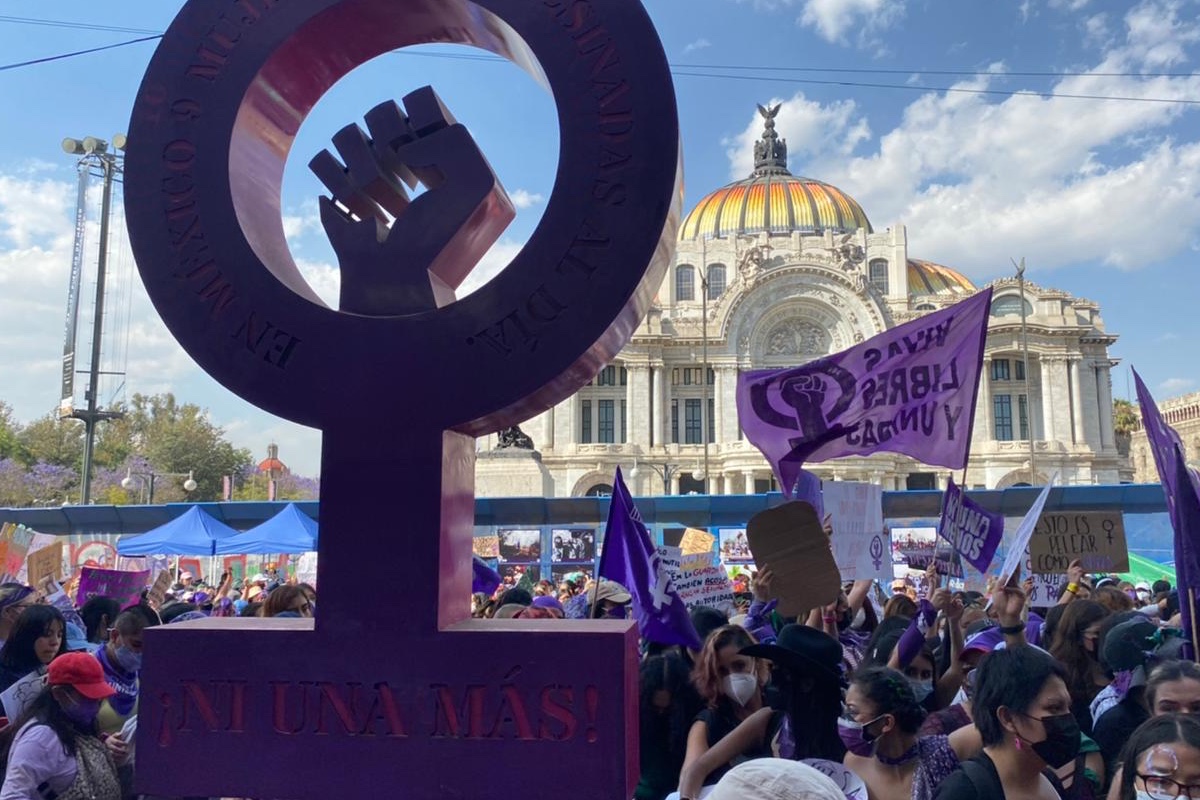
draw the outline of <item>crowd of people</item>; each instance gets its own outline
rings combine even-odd
[[[917,585],[899,580],[888,597],[869,580],[847,584],[837,601],[794,620],[779,615],[772,593],[773,574],[766,564],[752,578],[749,595],[730,614],[704,607],[691,609],[692,622],[703,644],[699,651],[643,641],[640,671],[640,778],[635,800],[852,798],[856,800],[986,800],[1005,797],[1134,800],[1200,796],[1200,667],[1185,655],[1178,595],[1166,581],[1137,585],[1102,576],[1089,577],[1073,562],[1053,607],[1034,609],[1030,602],[1032,582],[989,587],[988,593],[948,590],[933,569]],[[619,584],[582,577],[577,581],[500,587],[494,596],[476,595],[473,609],[479,617],[554,618],[622,617],[629,613],[631,594]]]
[[[235,585],[228,574],[215,586],[198,585],[188,573],[160,598],[147,589],[139,602],[124,607],[114,598],[95,596],[78,608],[58,585],[50,581],[36,588],[19,583],[0,583],[0,739],[3,780],[0,796],[3,800],[134,800],[134,748],[143,639],[146,628],[211,616],[310,617],[315,612],[316,596],[312,586],[286,582],[273,569]]]

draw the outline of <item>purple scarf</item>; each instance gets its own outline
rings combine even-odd
[[[131,713],[137,700],[139,686],[137,673],[127,673],[120,667],[110,662],[107,653],[107,645],[100,648],[95,654],[104,671],[106,682],[115,690],[115,694],[108,698],[111,707],[119,716],[126,717]]]

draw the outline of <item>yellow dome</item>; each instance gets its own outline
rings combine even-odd
[[[819,181],[792,175],[787,168],[787,144],[775,133],[774,122],[779,106],[769,109],[759,106],[759,111],[765,121],[764,135],[755,145],[755,168],[751,177],[730,184],[707,195],[686,217],[680,229],[679,240],[690,240],[767,232],[774,234],[805,233],[819,234],[829,231],[840,234],[850,233],[862,228],[873,231],[864,211],[854,199],[837,188]]]
[[[909,296],[913,298],[940,296],[969,295],[976,292],[977,288],[962,274],[948,267],[923,260],[909,259],[907,264]]]

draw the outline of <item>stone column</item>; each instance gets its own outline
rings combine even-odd
[[[1116,447],[1115,430],[1112,410],[1113,406],[1111,371],[1111,366],[1106,363],[1100,363],[1098,373],[1099,404],[1100,408],[1101,440],[1104,447]]]
[[[1070,363],[1070,374],[1072,398],[1072,417],[1074,442],[1081,445],[1086,443],[1085,422],[1083,415],[1081,368],[1081,359],[1073,359]]]
[[[1052,441],[1056,439],[1057,433],[1057,426],[1055,422],[1054,404],[1052,395],[1051,370],[1052,360],[1043,357],[1038,359],[1040,381],[1039,386],[1041,400],[1043,424],[1042,439],[1046,441]]]
[[[579,405],[578,394],[572,396],[558,406],[554,421],[555,427],[555,442],[562,447],[568,447],[578,442],[577,429],[578,422],[577,417]]]
[[[665,429],[664,420],[664,390],[665,370],[661,365],[653,366],[653,386],[651,404],[653,409],[652,440],[654,446],[662,446],[665,442],[664,433]]]
[[[724,495],[730,495],[734,494],[734,475],[731,473],[727,473],[723,475],[724,489]]]
[[[745,483],[744,494],[754,494],[754,482],[755,474],[753,470],[743,471],[743,478]]]
[[[650,388],[650,371],[648,365],[639,364],[628,367],[629,379],[626,393],[627,415],[627,443],[645,446],[650,443],[650,409],[651,405]],[[616,421],[619,427],[619,419]]]
[[[991,384],[991,370],[992,360],[990,356],[984,356],[980,384],[979,401],[980,407],[975,417],[982,422],[982,436],[974,435],[973,442],[990,442],[994,440],[993,419],[993,406]]]
[[[723,366],[718,369],[718,399],[719,408],[723,409],[718,415],[718,440],[724,442],[733,442],[738,440],[738,433],[739,427],[737,415],[736,396],[738,371],[736,366]]]
[[[535,442],[541,451],[553,449],[555,441],[555,414],[556,406],[553,406],[542,414],[542,438],[541,442]]]

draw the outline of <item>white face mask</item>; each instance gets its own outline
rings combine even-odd
[[[756,677],[751,674],[738,673],[727,676],[723,679],[722,686],[723,693],[743,707],[748,703],[758,689],[758,682]]]
[[[928,696],[933,692],[933,685],[932,680],[924,681],[913,679],[909,679],[910,685],[914,693],[917,703],[923,703]]]

